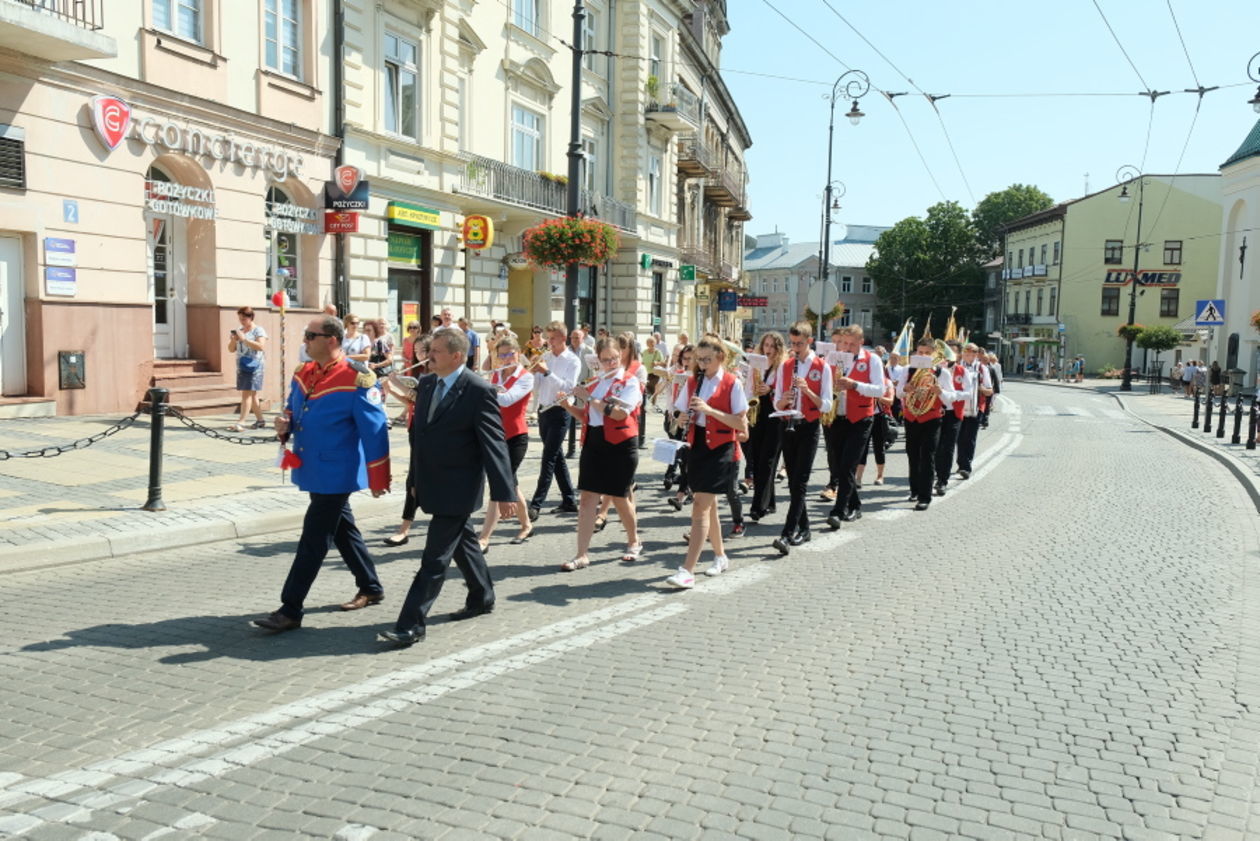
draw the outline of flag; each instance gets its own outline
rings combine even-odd
[[[929,314],[924,330],[918,341],[925,341],[923,340],[931,341],[933,338],[931,331],[931,315]]]
[[[958,340],[958,330],[955,318],[955,314],[957,307],[951,307],[951,313],[947,323],[944,337],[945,341]]]
[[[912,343],[913,323],[908,318],[896,340],[892,353],[904,358],[909,356],[912,350],[911,343]]]

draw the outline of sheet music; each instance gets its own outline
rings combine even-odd
[[[746,353],[746,361],[752,370],[756,370],[765,373],[769,368],[769,360],[767,356],[761,354],[751,353]]]
[[[815,343],[815,351],[816,355],[826,358],[832,352],[836,351],[835,343],[819,341]]]

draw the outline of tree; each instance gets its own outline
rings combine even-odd
[[[1166,325],[1158,325],[1142,329],[1135,338],[1135,343],[1141,348],[1154,351],[1158,362],[1160,353],[1170,350],[1180,345],[1183,341],[1183,336],[1178,330]]]
[[[983,198],[972,212],[972,222],[976,230],[979,246],[986,261],[1002,254],[1002,236],[999,227],[1025,216],[1052,207],[1054,203],[1051,197],[1033,185],[1014,184],[1004,190],[990,193]]]
[[[875,245],[875,253],[866,265],[874,282],[877,298],[875,316],[877,323],[884,332],[899,331],[905,318],[913,318],[920,332],[931,314],[937,336],[942,334],[951,306],[958,306],[958,325],[976,331],[982,324],[984,285],[980,251],[977,245],[976,233],[968,214],[955,202],[941,202],[929,208],[925,219],[910,217],[902,220],[880,236]]]

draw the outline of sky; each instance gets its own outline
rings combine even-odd
[[[1260,49],[1260,8],[1251,0],[1062,0],[1052,3],[1000,0],[857,2],[850,0],[727,0],[731,31],[724,40],[721,71],[753,139],[747,155],[751,220],[745,224],[745,234],[785,231],[793,242],[818,241],[826,180],[829,95],[837,78],[851,68],[866,72],[872,88],[859,102],[865,117],[857,127],[844,118],[850,100],[837,101],[832,177],[845,185],[840,211],[833,213],[833,237],[838,224],[892,225],[948,198],[969,210],[986,195],[1015,183],[1035,184],[1058,202],[1109,187],[1124,164],[1159,174],[1216,172],[1260,118],[1248,103],[1258,84],[1248,79],[1249,61]],[[936,101],[939,116],[922,92],[950,97]],[[908,92],[891,102],[877,91]],[[1219,86],[1201,97],[1183,90]],[[1153,101],[1141,91],[1171,91]]]

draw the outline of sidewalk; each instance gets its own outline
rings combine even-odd
[[[264,443],[245,445],[210,438],[170,417],[166,418],[162,494],[167,510],[158,513],[140,510],[147,500],[150,429],[148,415],[142,415],[129,427],[88,447],[51,458],[11,458],[0,460],[0,570],[8,571],[58,563],[106,558],[141,551],[185,547],[208,542],[288,530],[297,534],[308,499],[275,467],[278,447],[269,430],[246,431],[239,436],[264,438]],[[0,452],[21,452],[61,446],[100,433],[121,420],[121,416],[0,419]],[[390,433],[394,491],[376,500],[366,490],[351,497],[357,519],[401,515],[403,504],[401,489],[408,470],[407,430],[396,426]],[[535,437],[518,474],[522,486],[533,491],[542,447]],[[224,435],[235,414],[194,420]],[[660,415],[650,416],[649,439],[658,434]],[[560,502],[554,484],[548,503]],[[570,466],[576,482],[576,459]]]

